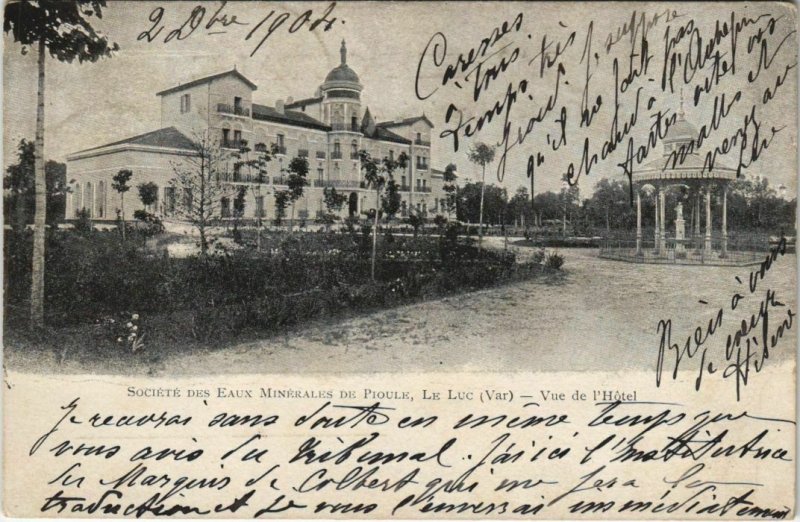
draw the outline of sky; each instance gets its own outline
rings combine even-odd
[[[69,153],[159,128],[160,109],[156,92],[179,83],[235,67],[259,86],[253,101],[273,106],[277,99],[311,97],[330,69],[338,65],[341,39],[347,40],[348,64],[358,73],[364,88],[361,101],[381,120],[425,114],[434,122],[431,166],[441,169],[453,161],[463,179],[479,180],[481,169],[468,161],[466,153],[471,142],[500,143],[503,135],[503,111],[471,139],[462,135],[457,152],[450,137],[438,137],[455,126],[445,120],[450,103],[467,117],[478,116],[508,98],[503,95],[527,82],[509,116],[513,137],[546,102],[556,82],[556,66],[540,77],[537,60],[543,37],[566,44],[559,58],[565,68],[556,109],[564,106],[570,114],[566,130],[567,143],[557,151],[548,150],[547,134],[558,134],[557,110],[549,114],[522,143],[509,151],[502,185],[511,192],[530,183],[526,175],[529,156],[543,150],[547,159],[535,172],[536,192],[560,189],[567,164],[579,162],[586,137],[596,152],[610,134],[614,103],[613,57],[627,70],[631,48],[626,27],[635,11],[652,25],[647,38],[653,56],[645,78],[637,78],[644,95],[656,99],[650,111],[642,110],[630,135],[639,145],[647,139],[648,119],[656,110],[675,111],[680,104],[679,89],[664,93],[659,84],[664,58],[667,26],[673,36],[691,20],[705,42],[711,37],[716,23],[730,21],[732,9],[724,4],[672,4],[678,17],[667,23],[664,4],[603,3],[588,11],[553,3],[337,3],[326,19],[336,18],[327,32],[322,22],[311,32],[309,22],[293,33],[289,28],[303,12],[312,9],[311,22],[322,16],[331,3],[294,3],[229,2],[218,14],[238,23],[206,25],[222,2],[110,2],[95,26],[121,47],[114,57],[89,64],[64,64],[47,59],[45,156],[63,162]],[[796,34],[779,48],[779,41],[795,26],[793,8],[776,4],[738,4],[733,16],[754,18],[767,12],[779,18],[769,38],[770,53],[776,52],[773,66],[750,84],[745,73],[757,68],[757,53],[746,54],[747,39],[760,25],[748,26],[737,41],[738,71],[721,79],[711,95],[703,96],[696,107],[685,94],[686,119],[697,126],[709,119],[713,94],[741,92],[741,99],[709,146],[732,134],[750,106],[757,104],[764,132],[771,127],[784,127],[745,174],[767,176],[773,186],[785,185],[790,196],[796,193],[796,68],[790,72],[771,103],[761,104],[764,89],[774,82],[783,65],[797,62]],[[35,52],[24,53],[8,35],[4,39],[4,166],[9,164],[19,139],[34,136],[36,88]],[[486,58],[482,71],[506,59],[508,68],[489,80],[477,102],[472,95],[471,78],[459,72],[450,80],[443,79],[447,64],[457,69],[468,60],[470,51],[480,59],[464,68],[470,70]],[[591,94],[605,97],[590,129],[578,124],[587,61],[582,60],[590,24],[592,29]],[[619,166],[627,139],[578,183],[586,196],[600,178],[625,179]],[[171,30],[179,28],[198,5],[206,9],[203,20],[190,36],[164,41]],[[627,118],[635,104],[631,89],[620,95],[619,119]],[[165,11],[152,33],[162,28],[152,43],[140,36],[155,25],[150,19],[159,6]],[[284,12],[286,18],[251,57],[255,46]],[[709,73],[706,67],[684,86],[687,93]],[[487,181],[497,182],[498,157],[487,169]],[[603,47],[607,37],[621,34],[622,38],[608,53]],[[730,57],[730,38],[721,38],[720,49]],[[416,94],[418,68],[422,94],[434,93],[422,101]],[[720,156],[720,163],[734,164],[739,158]],[[673,47],[685,50],[687,38]],[[573,43],[567,46],[567,35],[574,31]]]

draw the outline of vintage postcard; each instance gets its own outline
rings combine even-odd
[[[3,95],[3,511],[12,518],[577,519],[782,519],[795,517],[797,292],[797,16],[795,4],[779,2],[353,2],[6,0],[4,10]]]

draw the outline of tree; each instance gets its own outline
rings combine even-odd
[[[27,46],[37,45],[37,64],[38,74],[36,124],[34,155],[34,189],[35,197],[34,230],[31,278],[31,327],[36,328],[43,326],[44,306],[45,235],[46,213],[46,178],[44,160],[45,63],[46,51],[59,61],[72,63],[76,58],[79,62],[93,62],[102,57],[109,56],[118,49],[117,44],[110,44],[108,39],[93,29],[87,18],[94,16],[101,18],[105,0],[39,0],[35,2],[27,1],[7,2],[4,9],[4,32],[13,34],[14,40],[23,46],[23,52],[27,52]]]
[[[120,204],[122,227],[122,235],[124,241],[126,233],[124,205],[124,193],[130,190],[128,183],[133,174],[131,170],[127,169],[121,169],[113,178],[112,188],[120,194]]]
[[[23,232],[27,224],[32,223],[35,211],[34,168],[34,142],[22,138],[18,146],[17,163],[8,166],[6,172],[3,183],[4,187],[4,214],[6,223],[12,223],[14,232]],[[47,191],[46,210],[47,223],[52,225],[61,221],[65,215],[66,205],[66,195],[70,190],[66,182],[66,164],[49,160],[45,164],[46,186]]]
[[[384,157],[381,161],[372,158],[368,152],[361,150],[359,156],[361,163],[361,168],[367,187],[372,188],[376,194],[374,217],[372,254],[371,265],[371,272],[372,280],[376,282],[375,273],[377,247],[378,217],[381,198],[381,193],[388,181],[393,181],[393,174],[395,170],[399,168],[403,170],[407,167],[408,156],[404,152],[399,155],[397,160]]]
[[[608,236],[612,228],[626,228],[635,214],[629,203],[629,191],[621,181],[602,178],[595,186],[592,196],[585,205],[587,216],[594,226],[602,223],[606,230]]]
[[[445,168],[443,176],[443,183],[444,181],[443,189],[446,194],[445,203],[445,207],[449,218],[455,211],[457,214],[457,202],[458,192],[456,182],[457,177],[456,172],[456,164],[450,163]]]
[[[287,190],[276,190],[274,194],[275,202],[275,225],[279,226],[281,225],[286,214],[286,210],[290,202],[290,192]]]
[[[326,215],[322,218],[326,226],[326,231],[330,231],[330,226],[338,216],[347,199],[346,194],[340,193],[333,187],[325,187],[323,191],[323,201],[327,211]]]
[[[147,182],[138,184],[138,189],[139,197],[143,205],[149,210],[155,210],[150,207],[158,201],[158,185],[153,182]]]
[[[307,176],[309,169],[308,160],[303,157],[294,157],[291,161],[287,169],[289,173],[287,180],[287,187],[288,201],[291,205],[292,210],[289,228],[291,234],[293,225],[296,201],[300,199],[304,193],[304,189],[308,184]]]
[[[530,200],[527,188],[521,185],[509,202],[509,213],[513,216],[513,220],[524,227],[530,222],[531,207],[529,202]]]
[[[234,168],[238,168],[247,167],[250,180],[256,183],[250,187],[253,199],[263,198],[261,190],[261,184],[267,182],[268,175],[267,166],[272,160],[278,149],[277,144],[273,144],[271,149],[267,147],[264,143],[257,143],[254,147],[255,154],[252,158],[249,154],[251,151],[246,140],[241,140],[239,152],[236,156],[234,164]],[[259,253],[261,251],[262,227],[263,229],[262,214],[263,208],[256,214],[256,228],[257,232],[256,241],[256,248]]]
[[[484,199],[485,177],[486,166],[493,162],[495,154],[495,148],[484,143],[478,142],[469,149],[468,156],[469,160],[473,163],[482,167],[481,192],[479,218],[479,250],[482,249],[483,227],[483,207]]]
[[[174,177],[169,183],[177,194],[183,194],[176,203],[176,213],[191,224],[199,233],[201,256],[206,257],[209,248],[208,231],[213,222],[221,213],[223,199],[230,199],[233,193],[232,188],[221,180],[222,175],[231,155],[220,148],[218,143],[206,135],[198,136],[193,142],[194,153],[185,157],[182,162],[173,164]]]
[[[399,187],[393,179],[389,179],[386,183],[384,194],[382,195],[381,202],[381,208],[386,219],[390,219],[394,217],[400,209],[402,200],[399,191]]]

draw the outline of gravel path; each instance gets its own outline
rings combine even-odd
[[[673,318],[673,342],[679,342],[716,314],[719,307],[727,307],[722,331],[709,342],[717,354],[724,353],[725,339],[748,313],[757,312],[762,290],[742,301],[735,312],[730,312],[729,305],[733,292],[747,293],[746,284],[751,268],[639,265],[599,259],[595,250],[564,249],[566,277],[559,281],[531,281],[383,311],[338,322],[311,324],[279,337],[164,361],[164,367],[155,374],[328,372],[479,371],[533,371],[644,368],[653,368],[660,339],[655,330],[660,319]],[[772,266],[763,285],[776,291],[779,299],[796,312],[795,255],[787,255]],[[794,339],[792,330],[771,357],[785,359],[793,353]],[[786,315],[782,309],[773,310],[774,325]],[[520,254],[527,255],[532,250],[520,247]]]

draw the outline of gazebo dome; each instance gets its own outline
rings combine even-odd
[[[696,127],[685,119],[682,110],[678,115],[676,122],[671,126],[670,126],[664,139],[664,141],[692,141],[696,139],[698,135],[698,132]]]

